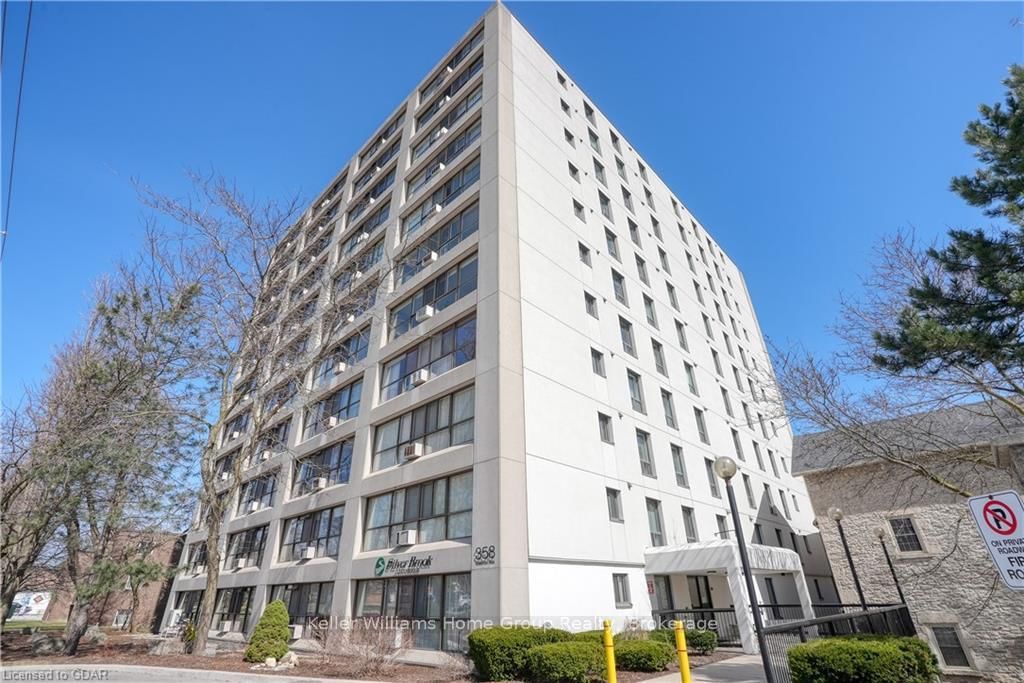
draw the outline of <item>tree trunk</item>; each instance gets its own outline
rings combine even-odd
[[[10,608],[11,602],[5,594],[0,597],[0,629],[1,631],[3,626],[7,620],[7,615]]]
[[[220,567],[219,539],[224,513],[224,507],[231,496],[226,496],[223,501],[218,499],[215,481],[214,461],[215,446],[211,445],[204,454],[201,464],[201,472],[204,488],[204,494],[208,499],[206,523],[207,527],[206,548],[207,579],[199,614],[192,654],[205,655],[209,631],[212,625],[213,614],[216,604]],[[220,433],[218,428],[213,434]]]
[[[132,588],[131,609],[127,626],[127,631],[130,633],[134,633],[135,629],[135,620],[138,609],[139,599],[138,594],[139,590],[139,586],[133,586]]]
[[[65,641],[63,655],[68,656],[76,655],[81,638],[83,637],[88,627],[88,605],[84,604],[80,601],[76,601],[72,608],[71,614],[65,629],[64,635]]]

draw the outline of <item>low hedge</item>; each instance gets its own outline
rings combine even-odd
[[[938,679],[939,672],[936,659],[925,642],[915,637],[870,636],[866,637],[834,637],[824,638],[790,648],[788,655],[793,683],[932,683]]]
[[[718,637],[716,632],[708,630],[688,630],[684,631],[688,651],[703,655],[710,654],[716,650],[718,645]],[[651,631],[649,637],[653,640],[659,640],[668,644],[675,650],[675,637],[673,629],[662,628]]]
[[[650,639],[646,640],[627,640],[615,645],[615,654],[617,668],[627,671],[650,672],[664,671],[675,656],[675,651],[673,647],[658,639]]]
[[[525,655],[525,667],[527,678],[536,683],[587,683],[591,681],[603,681],[607,677],[603,650],[601,646],[592,642],[580,641],[566,641],[537,646],[530,649]]]
[[[485,681],[513,680],[524,676],[526,669],[526,655],[529,650],[537,646],[571,640],[573,634],[559,629],[519,626],[515,627],[488,627],[474,630],[468,635],[469,654],[481,679]]]
[[[597,643],[603,646],[603,630],[592,630],[572,633],[572,640],[577,641],[592,642]]]

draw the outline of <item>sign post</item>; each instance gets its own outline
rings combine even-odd
[[[1012,590],[1024,591],[1024,502],[1016,491],[1009,490],[972,497],[967,501],[970,510],[991,557],[1005,584]]]

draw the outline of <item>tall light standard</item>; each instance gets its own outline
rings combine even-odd
[[[866,602],[856,569],[850,551],[842,524],[842,520],[844,516],[843,511],[837,507],[831,507],[828,511],[829,517],[836,522],[840,537],[848,564],[851,571],[855,586],[862,609],[866,611],[867,607]]]
[[[899,580],[894,568],[885,540],[886,534],[885,530],[880,527],[876,529],[876,534],[882,547],[886,561],[895,585],[896,590],[902,604],[906,604],[905,598],[901,588]]]
[[[732,519],[735,530],[742,568],[752,610],[757,640],[767,683],[776,683],[774,678],[767,651],[764,634],[764,628],[760,611],[757,601],[753,576],[750,569],[745,540],[731,482],[737,471],[737,464],[731,457],[723,456],[716,459],[713,466],[715,473],[724,480]]]

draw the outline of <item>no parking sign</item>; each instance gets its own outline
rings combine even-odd
[[[981,535],[995,564],[1007,586],[1014,590],[1024,590],[1024,503],[1016,491],[1003,491],[969,498],[968,504]]]

